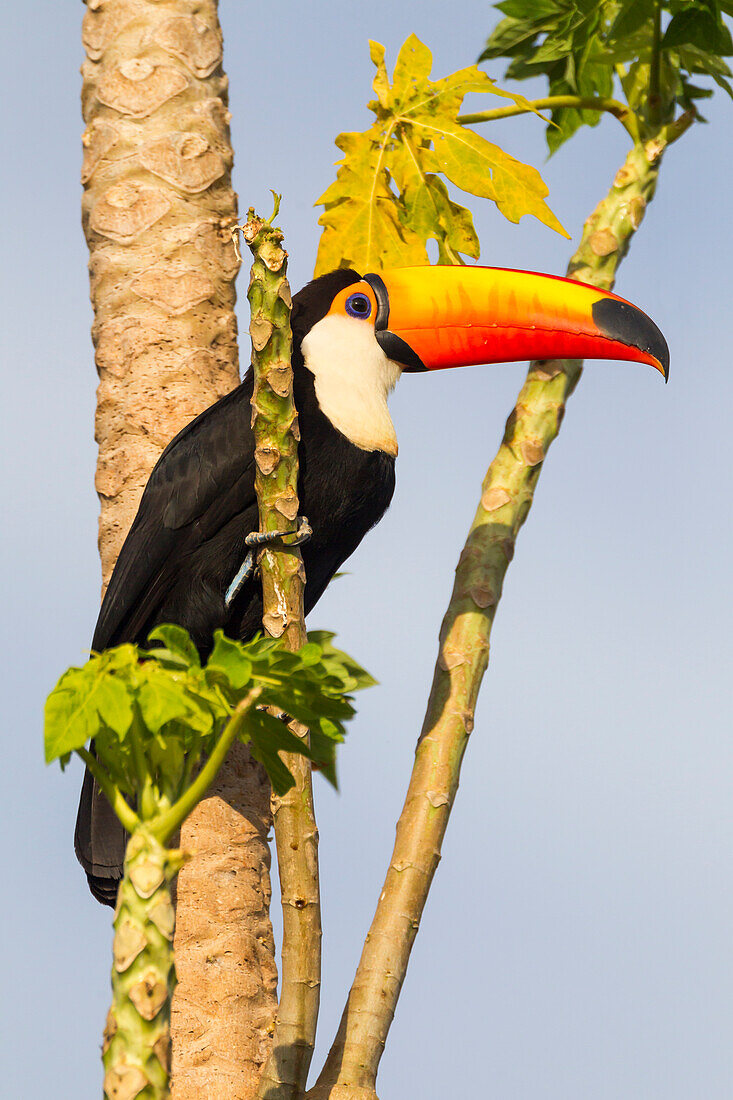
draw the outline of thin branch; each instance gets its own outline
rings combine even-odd
[[[563,95],[556,95],[536,99],[529,102],[529,108],[518,105],[459,115],[457,121],[463,124],[475,124],[513,117],[527,113],[532,109],[539,110],[551,110],[565,108],[587,109],[609,113],[618,119],[633,139],[637,141],[638,135],[637,121],[633,111],[625,104],[612,98],[591,96]]]
[[[240,733],[249,712],[256,703],[263,691],[262,685],[256,685],[237,705],[214,748],[192,783],[168,810],[147,822],[149,830],[161,843],[165,843],[181,825],[188,815],[204,796],[216,777],[234,741]]]
[[[85,748],[80,748],[75,751],[84,762],[96,781],[99,787],[107,798],[113,810],[127,831],[131,832],[141,823],[138,816],[129,805],[119,789],[113,782],[90,751]]]
[[[282,797],[273,796],[272,802],[283,918],[282,978],[275,1037],[271,1056],[263,1072],[258,1093],[260,1100],[298,1100],[303,1095],[313,1052],[320,996],[321,924],[318,862],[318,834],[313,807],[311,761],[301,754],[283,754],[283,759],[296,780],[295,786]],[[307,728],[293,721],[289,728],[300,737],[308,737]]]
[[[304,1092],[315,1041],[320,996],[321,928],[317,829],[314,812],[310,761],[300,755],[288,754],[283,757],[297,783],[284,797],[272,800],[283,915],[281,990],[272,1049],[260,1081],[258,1094],[261,1100],[300,1100]],[[282,247],[283,233],[272,225],[280,203],[275,195],[275,210],[266,223],[250,212],[242,232],[254,256],[249,292],[254,379],[252,406],[260,532],[291,532],[298,517],[298,433],[291,362],[290,291],[286,277],[287,254]],[[260,558],[263,596],[263,626],[269,635],[282,638],[293,652],[306,642],[303,597],[305,574],[298,545],[272,545]],[[293,730],[306,740],[309,732],[302,726]]]
[[[455,585],[442,627],[433,683],[389,868],[334,1044],[308,1100],[376,1100],[376,1074],[393,1016],[458,786],[462,758],[473,726],[475,707],[482,678],[488,664],[490,634],[505,575],[519,531],[528,514],[544,457],[560,427],[566,402],[581,376],[581,361],[534,362],[508,421],[503,442],[484,479],[481,500],[457,568]],[[618,267],[654,193],[664,144],[663,137],[631,149],[609,192],[586,223],[580,247],[569,263],[568,275],[610,290]]]

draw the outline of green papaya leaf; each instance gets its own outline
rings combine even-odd
[[[268,775],[274,793],[279,796],[286,794],[295,784],[295,780],[292,774],[280,757],[266,741],[259,742],[251,744],[251,751],[253,758],[263,765]]]
[[[727,55],[733,52],[730,33],[721,20],[710,11],[701,6],[688,7],[674,15],[665,32],[662,42],[662,49],[671,49],[684,45],[690,45],[708,53],[720,55]]]
[[[495,6],[506,15],[518,20],[530,20],[537,17],[554,17],[558,10],[558,4],[553,0],[504,0]]]
[[[157,648],[153,651],[156,659],[183,666],[200,667],[200,660],[198,652],[187,631],[183,628],[174,624],[163,624],[154,628],[147,638],[149,642],[160,641],[163,648]]]
[[[733,99],[733,86],[722,76],[717,74],[713,74],[713,78],[716,84],[727,92],[728,96]]]
[[[252,714],[247,726],[247,734],[252,756],[265,767],[273,787],[273,791],[278,795],[284,795],[294,784],[294,777],[279,755],[281,751],[301,753],[310,757],[310,751],[306,744],[292,734],[285,724],[265,711],[259,710]]]
[[[212,716],[209,711],[204,718],[201,706],[195,704],[193,699],[187,694],[185,681],[168,676],[154,674],[142,683],[137,693],[137,701],[146,730],[151,734],[160,730],[169,723],[178,720],[184,721],[201,732],[206,732],[213,726]]]
[[[341,680],[344,691],[348,693],[377,685],[377,681],[348,654],[336,647],[333,643],[335,636],[332,632],[322,631],[309,631],[308,636],[309,640],[313,640],[321,648],[323,660],[323,667],[328,670],[330,675],[338,676]]]
[[[298,658],[304,667],[308,667],[317,664],[320,660],[322,656],[322,648],[314,641],[309,640],[297,653]]]
[[[511,0],[494,5],[503,16],[489,36],[480,60],[508,59],[504,77],[517,80],[546,78],[546,96],[613,98],[614,84],[620,81],[630,112],[624,120],[635,140],[648,138],[674,118],[676,110],[689,111],[700,96],[689,77],[704,73],[728,92],[728,73],[723,58],[733,53],[733,40],[722,15],[733,10],[730,0],[603,0],[599,3],[588,0]],[[583,125],[596,125],[601,115],[581,104],[553,109],[546,137],[551,154]],[[657,31],[657,14],[664,32],[660,43]]]
[[[608,39],[613,40],[622,40],[635,33],[639,30],[653,18],[654,12],[655,0],[625,0],[608,31]]]
[[[213,671],[221,673],[233,688],[241,689],[250,682],[252,675],[252,663],[246,654],[241,644],[234,641],[225,636],[223,632],[219,630],[214,634],[215,644],[206,666],[207,671]]]
[[[278,751],[300,754],[309,758],[313,756],[308,744],[291,731],[285,721],[260,708],[253,713],[251,728],[247,730],[247,736],[258,741],[265,739]]]
[[[489,41],[490,45],[481,55],[480,60],[487,60],[496,56],[505,55],[537,36],[537,30],[535,24],[508,17],[501,21],[493,31]]]
[[[147,748],[147,756],[151,769],[157,780],[157,786],[166,793],[170,792],[171,800],[176,794],[185,767],[186,759],[185,738],[172,736],[165,738],[155,738],[151,740]]]
[[[94,753],[101,768],[123,793],[132,796],[133,802],[136,798],[138,789],[136,761],[131,738],[127,737],[121,742],[116,732],[104,723],[100,721],[94,735]]]
[[[93,657],[84,667],[68,669],[48,697],[45,708],[45,758],[48,763],[70,752],[83,747],[94,737],[100,724],[106,724],[121,741],[132,723],[132,705],[129,690],[123,681],[111,674],[102,658]]]
[[[336,754],[337,742],[333,739],[322,734],[320,730],[316,729],[310,731],[311,750],[314,766],[334,788],[338,789],[336,765]]]
[[[280,641],[260,636],[245,644],[216,633],[212,653],[204,668],[186,632],[175,626],[158,627],[149,639],[164,645],[148,650],[125,644],[92,656],[85,666],[67,670],[47,699],[45,721],[46,760],[66,762],[72,752],[81,751],[93,740],[97,766],[108,781],[152,823],[158,813],[165,815],[194,780],[195,766],[203,752],[209,756],[227,727],[237,705],[256,684],[260,690],[258,705],[247,712],[240,735],[266,769],[276,792],[283,795],[294,781],[280,753],[297,753],[313,759],[331,781],[335,782],[335,749],[345,736],[345,723],[355,714],[349,692],[375,683],[366,671],[334,645],[331,632],[314,632],[299,652],[289,653]],[[309,729],[315,750],[265,709],[268,705],[303,723]]]

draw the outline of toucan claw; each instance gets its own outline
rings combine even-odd
[[[224,599],[225,606],[228,610],[248,579],[253,576],[257,569],[256,550],[267,545],[279,544],[283,547],[292,547],[301,545],[309,540],[312,535],[312,529],[306,516],[297,516],[297,529],[287,532],[252,532],[245,537],[245,544],[249,551],[227,590]]]

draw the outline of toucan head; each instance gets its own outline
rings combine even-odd
[[[293,330],[306,367],[314,374],[317,399],[324,413],[357,445],[369,450],[378,447],[396,453],[396,442],[385,399],[402,372],[426,371],[466,365],[535,359],[588,358],[623,360],[650,364],[668,377],[669,353],[662,333],[646,314],[620,297],[574,280],[522,271],[484,267],[422,266],[390,269],[361,276],[350,270],[338,270],[312,282],[294,298]]]

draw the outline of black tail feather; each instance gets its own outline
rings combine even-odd
[[[127,834],[112,809],[106,797],[98,787],[91,774],[88,770],[84,777],[77,816],[74,841],[76,856],[86,873],[90,891],[100,903],[115,907],[118,885],[122,878]]]

